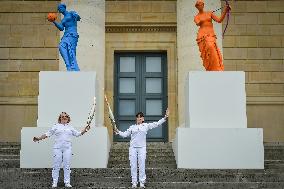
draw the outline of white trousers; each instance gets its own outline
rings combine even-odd
[[[70,183],[70,172],[71,174],[70,166],[70,162],[72,154],[71,147],[72,146],[66,146],[64,147],[58,148],[54,148],[53,151],[53,165],[52,174],[53,182],[56,183],[58,182],[59,172],[61,165],[61,163],[63,163],[64,175],[64,183]]]
[[[129,157],[131,169],[132,184],[137,184],[137,160],[138,158],[139,174],[139,182],[141,183],[145,183],[146,179],[145,169],[146,151],[146,147],[141,147],[137,148],[133,147],[130,147],[129,150]]]

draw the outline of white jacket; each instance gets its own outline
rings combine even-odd
[[[155,128],[163,124],[166,120],[164,117],[157,122],[149,123],[143,123],[139,125],[132,125],[124,132],[119,131],[118,134],[122,137],[128,137],[130,134],[131,136],[130,147],[146,147],[146,135],[148,130]]]
[[[77,137],[81,135],[81,132],[80,132],[76,130],[71,126],[68,124],[61,124],[57,123],[47,132],[44,134],[48,137],[55,135],[55,139],[54,148],[60,148],[65,146],[68,145],[68,146],[72,144],[71,143],[72,136],[76,136]]]

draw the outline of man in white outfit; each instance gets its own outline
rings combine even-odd
[[[69,124],[70,120],[70,116],[65,112],[62,112],[59,117],[58,119],[58,123],[53,126],[50,130],[41,136],[39,137],[34,137],[33,140],[35,142],[44,139],[53,135],[55,136],[55,142],[53,148],[53,164],[52,175],[53,181],[52,188],[57,187],[58,180],[60,167],[61,167],[61,163],[63,163],[64,175],[64,179],[65,187],[72,187],[70,184],[70,172],[71,174],[70,166],[70,162],[72,155],[72,147],[71,140],[72,136],[74,136],[78,137],[82,135],[87,132],[90,128],[90,126],[89,125],[82,129],[82,131],[80,132],[76,130],[71,126]]]
[[[132,184],[132,188],[136,188],[137,186],[137,157],[138,155],[139,175],[139,179],[140,187],[142,188],[146,187],[144,185],[146,181],[145,167],[146,153],[146,139],[147,131],[151,129],[155,128],[161,125],[165,122],[168,117],[169,113],[169,112],[168,108],[164,117],[157,122],[149,123],[144,123],[144,113],[140,112],[136,114],[136,124],[131,126],[124,132],[118,131],[120,130],[115,130],[114,132],[122,137],[127,137],[131,134],[131,138],[129,150],[129,157],[131,169]]]

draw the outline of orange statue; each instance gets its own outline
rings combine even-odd
[[[230,10],[230,6],[227,4],[225,9],[220,18],[215,15],[212,11],[210,12],[206,12],[202,9],[204,9],[204,4],[203,0],[197,0],[195,6],[198,9],[199,13],[195,16],[194,21],[199,28],[196,41],[199,47],[199,50],[201,54],[201,57],[203,61],[203,66],[205,67],[206,71],[224,71],[224,67],[221,53],[217,45],[216,40],[217,38],[214,31],[213,26],[212,19],[217,22],[220,23],[223,21],[226,15]]]

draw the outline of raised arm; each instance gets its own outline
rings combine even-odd
[[[72,135],[78,137],[85,134],[89,129],[90,131],[90,126],[88,125],[82,129],[81,132],[78,131],[72,127],[71,132],[72,130]]]
[[[225,17],[227,12],[231,9],[229,5],[228,4],[223,12],[222,11],[221,17],[216,16],[212,11],[211,17],[213,20],[219,23],[223,23],[221,22],[223,21]]]
[[[117,134],[124,138],[125,138],[131,135],[131,128],[129,128],[124,132],[122,132],[118,130],[119,129],[114,130],[115,134]]]
[[[149,123],[147,124],[148,130],[155,128],[163,124],[167,119],[169,115],[169,111],[167,107],[167,109],[164,117],[157,122]]]
[[[83,135],[88,131],[90,130],[90,125],[87,125],[86,127],[81,130],[81,135]]]

